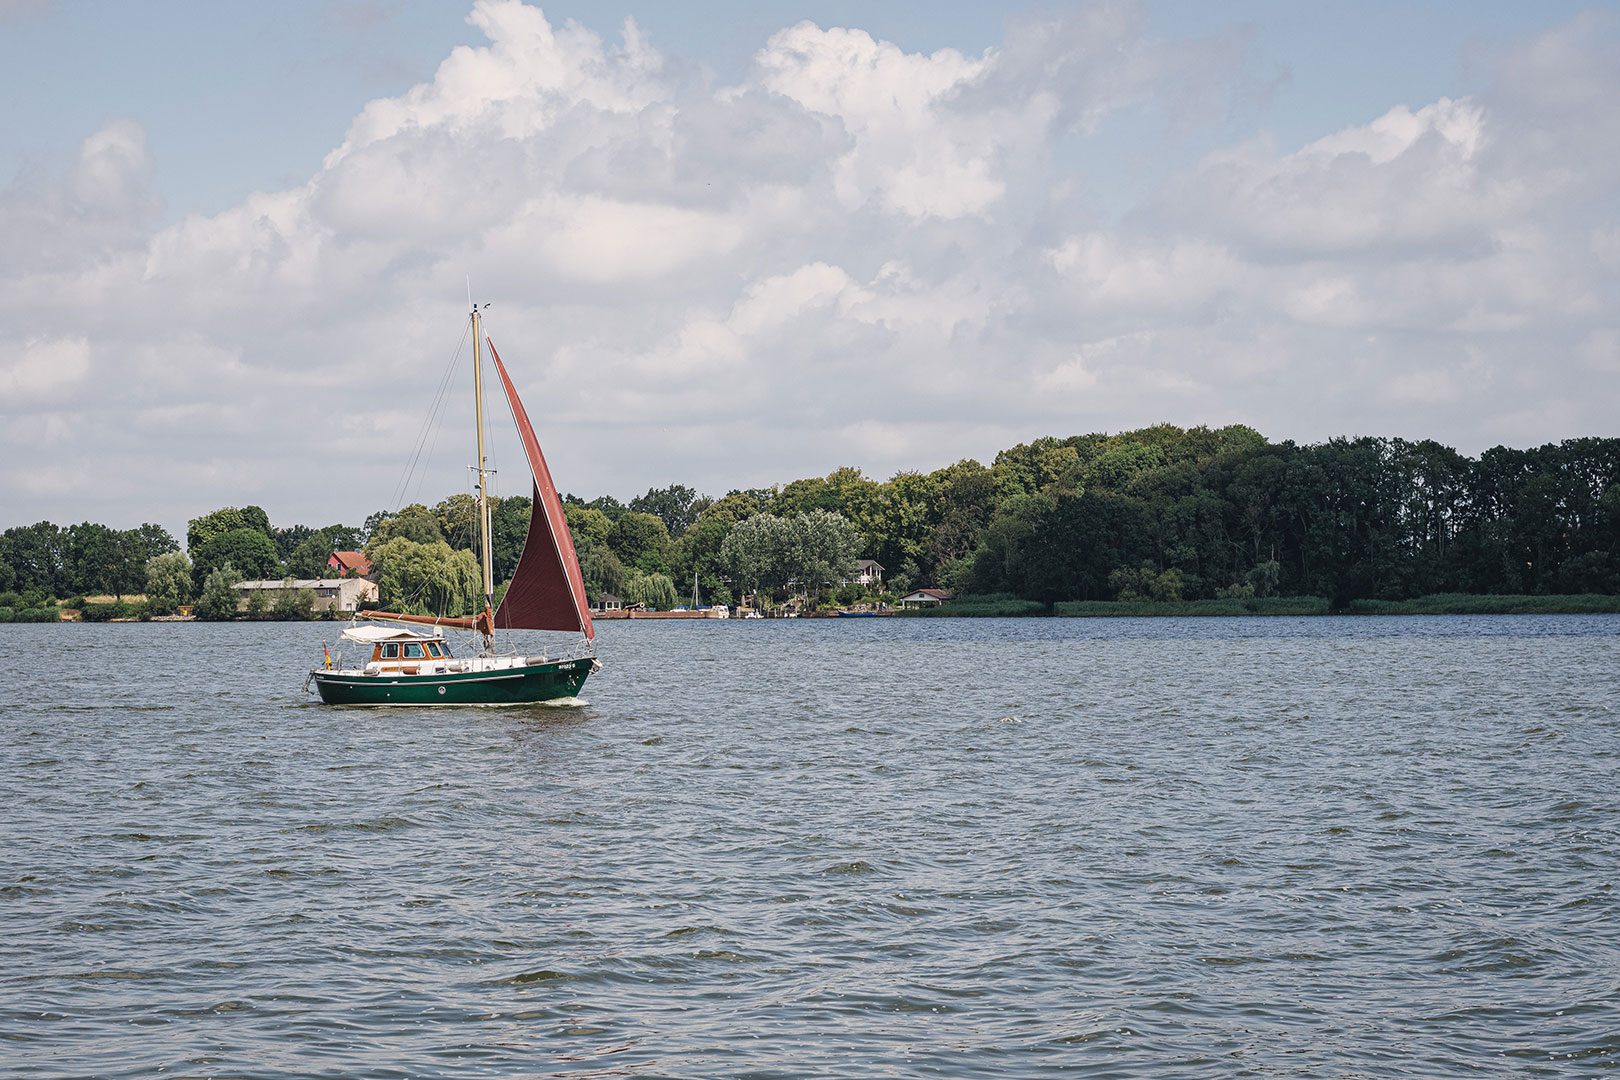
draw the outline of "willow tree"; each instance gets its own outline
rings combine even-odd
[[[192,593],[191,564],[185,553],[177,551],[157,555],[148,560],[146,566],[146,592],[151,610],[156,613],[171,614],[181,605],[188,601]]]
[[[231,564],[227,563],[210,571],[205,579],[201,595],[194,609],[197,618],[208,621],[222,621],[234,618],[237,613],[240,595],[236,588],[242,578]]]
[[[471,552],[454,550],[444,541],[423,544],[398,536],[372,547],[370,555],[376,572],[379,591],[379,607],[384,610],[421,614],[461,616],[474,613],[483,607],[481,575]]]
[[[673,580],[667,575],[655,572],[649,574],[631,568],[627,573],[622,587],[624,600],[632,604],[641,603],[651,610],[668,610],[674,608],[678,602],[676,589]]]

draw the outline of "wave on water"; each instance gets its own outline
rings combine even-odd
[[[11,763],[0,884],[0,958],[13,992],[0,1001],[4,1077],[227,1075],[282,1080],[321,1076],[835,1076],[842,1080],[937,1076],[1016,1080],[1057,1076],[1487,1076],[1620,1074],[1620,892],[1613,774],[1620,747],[1617,711],[1567,712],[1568,704],[1617,706],[1620,616],[1364,620],[792,620],[737,631],[731,623],[604,624],[612,677],[591,681],[592,703],[574,697],[486,711],[451,705],[286,713],[286,680],[241,655],[303,655],[310,629],[296,624],[178,625],[164,635],[82,626],[86,677],[0,689],[0,761]]]
[[[165,712],[174,711],[178,706],[170,704],[147,704],[120,702],[116,699],[97,702],[62,703],[51,703],[43,705],[33,702],[0,703],[0,708],[13,709],[27,709],[32,712],[50,711],[67,712],[91,712],[108,711],[131,712]]]

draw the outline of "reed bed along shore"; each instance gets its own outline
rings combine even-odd
[[[1359,599],[1335,609],[1326,597],[1225,598],[1188,601],[1064,601],[1051,606],[1009,595],[965,596],[942,607],[901,612],[902,617],[1162,617],[1247,616],[1384,615],[1573,614],[1620,613],[1620,596],[1597,594],[1555,595],[1495,595],[1437,594],[1399,601]]]

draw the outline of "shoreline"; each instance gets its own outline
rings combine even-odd
[[[1620,614],[1620,595],[1595,594],[1533,595],[1491,594],[1438,594],[1397,601],[1358,599],[1335,608],[1325,597],[1225,599],[1188,601],[1060,601],[1050,607],[1031,601],[1001,600],[978,602],[968,599],[950,606],[898,613],[907,618],[975,617],[1109,618],[1339,616]]]
[[[1050,607],[1037,602],[1000,597],[982,600],[967,598],[935,608],[900,610],[872,613],[875,618],[1239,618],[1351,616],[1566,615],[1620,614],[1620,595],[1592,594],[1547,595],[1439,594],[1399,601],[1355,600],[1335,608],[1323,597],[1262,598],[1177,601],[1060,601]],[[696,612],[645,612],[627,616],[616,613],[592,616],[601,622],[634,622],[684,620],[724,622],[776,621],[777,620],[715,619]],[[152,622],[156,623],[203,622],[193,616],[175,615],[149,618],[18,620],[15,624],[72,624]],[[313,623],[344,623],[350,620],[326,617],[303,620],[243,619],[222,620],[231,623],[297,621]],[[803,620],[837,619],[834,611],[801,614]]]

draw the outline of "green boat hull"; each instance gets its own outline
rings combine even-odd
[[[338,705],[375,706],[506,705],[534,703],[577,696],[595,663],[586,658],[488,671],[418,675],[393,674],[359,675],[319,670],[311,673],[323,703]]]

